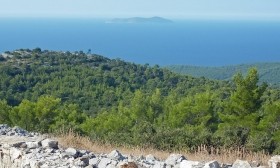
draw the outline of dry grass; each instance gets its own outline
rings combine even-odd
[[[222,148],[214,148],[208,147],[204,145],[198,146],[195,152],[183,151],[176,151],[170,152],[166,151],[162,151],[151,148],[129,147],[120,146],[116,147],[115,145],[107,144],[96,142],[91,141],[88,137],[84,137],[69,131],[68,133],[57,136],[56,137],[62,147],[72,147],[80,149],[85,149],[91,151],[95,153],[110,153],[112,150],[117,149],[124,154],[130,154],[134,156],[141,156],[141,155],[145,156],[149,154],[153,154],[156,157],[160,159],[165,159],[172,153],[179,153],[184,155],[188,160],[199,161],[207,161],[216,160],[220,163],[226,163],[231,164],[238,159],[243,160],[247,160],[250,164],[252,161],[256,161],[262,165],[266,165],[271,156],[263,152],[256,153],[248,151],[243,148],[232,148],[228,149]]]
[[[218,148],[208,147],[204,145],[200,145],[202,146],[197,147],[196,151],[193,153],[186,152],[187,156],[189,156],[188,158],[192,160],[202,160],[206,161],[215,160],[219,161],[219,163],[229,163],[231,164],[238,159],[247,161],[250,163],[254,161],[256,161],[260,164],[265,166],[266,164],[267,166],[268,161],[271,157],[271,156],[263,152],[255,152],[249,151],[244,148],[237,148],[239,147],[233,148]]]

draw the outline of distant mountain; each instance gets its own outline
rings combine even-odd
[[[152,17],[148,18],[140,17],[134,17],[130,18],[115,18],[111,20],[105,22],[108,23],[172,23],[172,20],[170,20],[160,17]]]
[[[260,82],[266,82],[271,85],[276,85],[280,86],[280,63],[258,63],[254,64],[245,64],[228,66],[218,67],[202,67],[198,66],[180,65],[175,65],[167,66],[166,68],[178,73],[191,75],[195,77],[201,77],[203,76],[207,78],[213,79],[224,80],[228,80],[232,79],[232,76],[238,72],[245,74],[249,68],[254,67],[256,67],[258,70],[260,78]]]

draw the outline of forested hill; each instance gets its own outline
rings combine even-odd
[[[3,53],[0,57],[0,124],[5,123],[12,126],[17,125],[29,131],[49,132],[54,133],[71,130],[87,136],[96,141],[107,142],[119,145],[150,147],[162,150],[194,150],[203,145],[207,145],[212,152],[212,148],[237,147],[243,147],[250,151],[263,151],[276,154],[280,154],[280,90],[260,83],[257,69],[251,68],[246,75],[236,74],[231,81],[209,80],[205,78],[196,78],[175,73],[157,66],[141,65],[130,63],[117,59],[109,59],[103,56],[87,54],[80,52],[65,52],[45,51],[38,48],[32,50],[19,50]]]
[[[4,52],[0,58],[0,87],[1,85],[0,99],[6,99],[10,105],[18,105],[24,99],[35,101],[42,95],[52,95],[65,101],[77,104],[85,111],[93,116],[102,109],[106,109],[117,105],[120,100],[126,103],[130,100],[136,90],[141,90],[147,94],[151,93],[156,89],[160,89],[163,95],[167,95],[172,93],[178,95],[184,95],[188,92],[197,92],[197,90],[204,90],[206,85],[213,88],[223,84],[223,82],[215,82],[205,79],[179,75],[168,70],[162,69],[157,66],[139,65],[122,61],[118,59],[111,59],[98,55],[88,55],[82,52],[77,52],[73,53],[67,52],[43,51],[38,48],[33,50],[18,50],[11,52]]]
[[[258,70],[260,78],[260,82],[266,82],[269,84],[274,85],[278,85],[279,87],[280,80],[280,76],[277,74],[280,74],[280,63],[257,63],[255,64],[245,64],[228,66],[218,67],[202,67],[198,66],[180,65],[175,65],[167,66],[167,68],[173,71],[178,73],[183,74],[191,75],[195,77],[201,77],[203,76],[207,78],[214,79],[223,80],[227,80],[231,79],[233,75],[239,72],[243,73],[241,74],[246,74],[249,69],[255,66]]]

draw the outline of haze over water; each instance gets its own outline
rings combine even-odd
[[[49,50],[74,51],[82,51],[87,52],[89,48],[93,53],[100,54],[110,58],[120,58],[127,61],[144,64],[146,63],[163,65],[180,64],[210,66],[218,66],[247,63],[280,61],[280,21],[244,21],[230,20],[226,21],[222,20],[176,20],[172,23],[161,24],[151,23],[136,24],[116,23],[108,24],[103,20],[81,19],[2,19],[0,21],[0,52],[24,48],[33,48],[38,47]]]

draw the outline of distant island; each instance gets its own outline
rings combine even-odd
[[[172,23],[172,20],[167,19],[160,17],[151,17],[147,18],[141,17],[134,17],[130,18],[115,18],[111,20],[106,21],[106,23]]]

